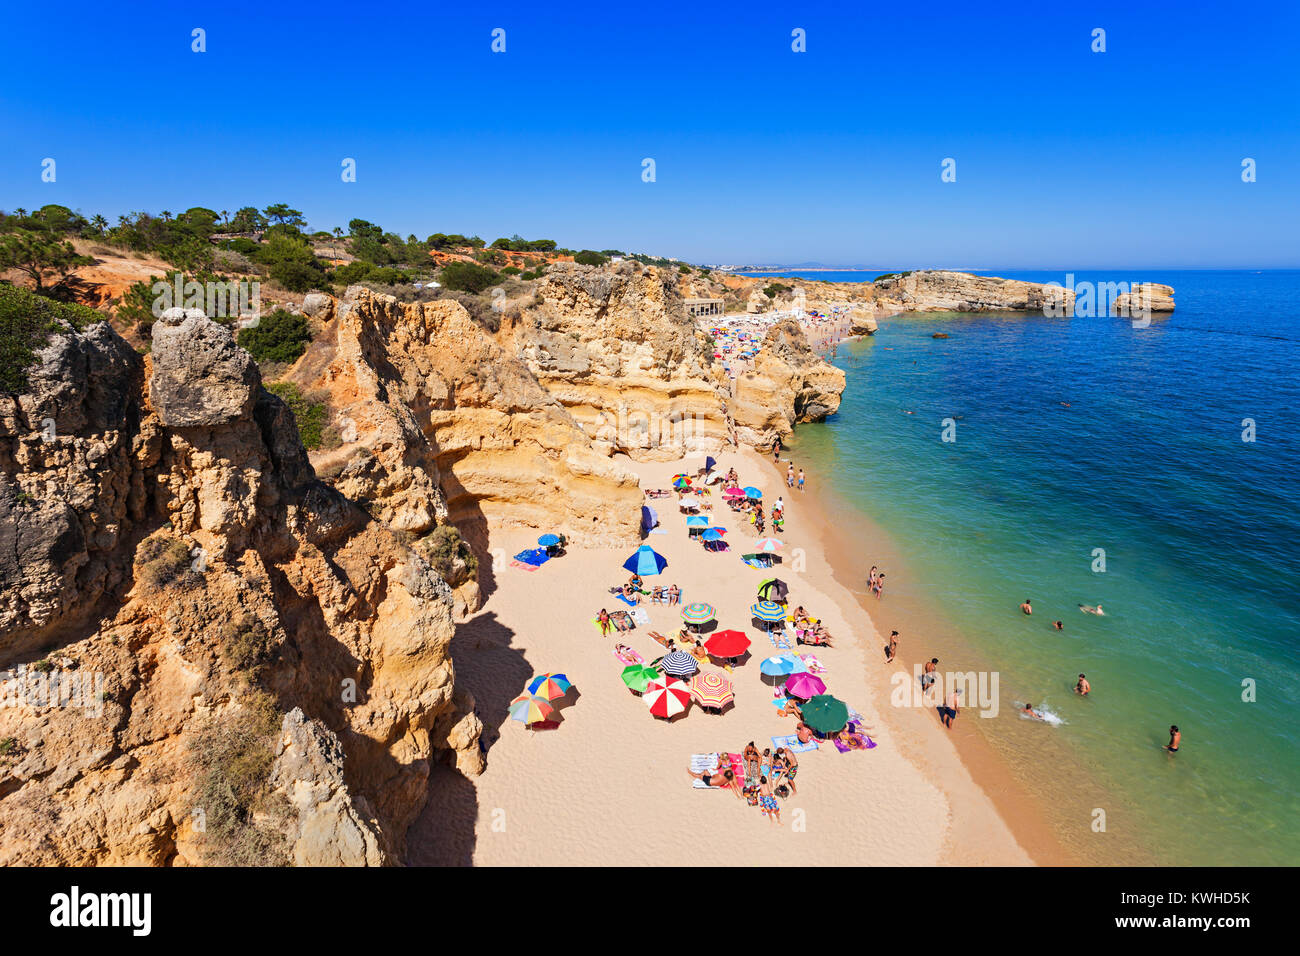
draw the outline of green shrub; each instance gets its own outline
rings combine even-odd
[[[282,309],[278,309],[261,317],[257,325],[243,329],[238,334],[238,344],[245,349],[259,362],[294,362],[305,352],[312,339],[311,330],[307,319],[304,315],[292,313]]]
[[[440,525],[429,535],[417,543],[417,548],[426,558],[434,569],[450,587],[456,588],[477,577],[477,559],[454,525]]]
[[[271,634],[258,618],[244,611],[237,619],[224,625],[220,633],[220,649],[222,658],[232,670],[245,676],[250,682],[255,683],[261,675],[262,669],[271,659],[274,642]]]
[[[608,257],[598,252],[591,250],[582,250],[574,255],[573,259],[575,263],[597,266],[605,264],[609,261]]]
[[[191,558],[189,546],[183,541],[160,530],[143,540],[137,549],[135,557],[136,576],[148,592],[158,593],[172,583],[182,580],[190,570]]]
[[[439,280],[443,287],[451,290],[473,293],[478,293],[503,281],[503,277],[494,270],[473,263],[461,262],[452,262],[443,268],[439,276]]]
[[[313,450],[337,446],[339,442],[336,429],[328,424],[330,415],[327,392],[304,393],[294,382],[280,382],[268,386],[268,390],[282,399],[293,414],[301,442],[306,449]]]
[[[94,310],[84,306],[59,303],[15,286],[0,284],[0,391],[17,395],[28,388],[28,372],[36,364],[36,352],[47,344],[51,334],[63,328],[65,323],[75,329],[81,329],[94,322],[101,321],[104,317]]]

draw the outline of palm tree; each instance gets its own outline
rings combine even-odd
[[[336,258],[341,258],[341,254],[337,243],[341,239],[343,232],[342,227],[335,226],[332,231],[336,239],[336,253],[340,253],[336,255]]]
[[[219,213],[222,218],[223,222],[228,230],[229,226],[229,211],[223,210]]]
[[[97,214],[91,219],[91,224],[98,234],[102,235],[105,233],[108,223],[105,217],[101,214]]]
[[[160,211],[160,218],[166,221],[171,221],[172,217],[172,213],[166,210]]]
[[[20,218],[27,218],[27,210],[21,207],[20,207],[15,210],[15,215]]]

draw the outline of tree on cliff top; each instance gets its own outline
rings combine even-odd
[[[58,276],[55,286],[64,281],[69,273],[79,266],[93,263],[93,258],[77,254],[71,242],[57,238],[53,233],[43,230],[19,229],[10,233],[0,234],[0,271],[12,269],[22,272],[34,281],[35,290],[39,293],[46,291],[45,281]]]

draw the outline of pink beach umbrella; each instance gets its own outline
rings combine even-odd
[[[807,672],[795,674],[786,680],[785,689],[788,695],[804,700],[808,700],[815,696],[825,693],[827,687],[820,678]]]

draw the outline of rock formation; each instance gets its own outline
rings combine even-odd
[[[453,632],[450,591],[425,560],[344,496],[317,481],[286,405],[262,388],[256,367],[225,330],[200,314],[176,311],[158,320],[153,355],[142,359],[104,323],[52,334],[17,401],[0,396],[0,681],[0,864],[190,864],[204,862],[376,863],[401,860],[406,829],[422,807],[430,763],[443,752],[467,773],[483,766],[472,700],[456,691],[448,647]]]
[[[1152,283],[1135,283],[1129,293],[1122,293],[1116,296],[1112,304],[1112,313],[1122,316],[1136,316],[1148,313],[1168,313],[1174,311],[1173,288],[1167,285]]]
[[[1065,315],[1072,308],[1074,295],[1072,290],[1036,283],[947,271],[916,271],[880,278],[873,284],[877,310],[898,312],[907,311],[940,311],[963,312],[1001,311],[1050,311],[1057,315]]]
[[[736,379],[732,411],[740,440],[757,447],[768,448],[776,437],[787,438],[796,424],[820,420],[837,411],[845,384],[845,373],[823,361],[813,353],[799,324],[792,318],[773,323],[765,338],[762,349],[755,358],[751,370],[743,373]]]

